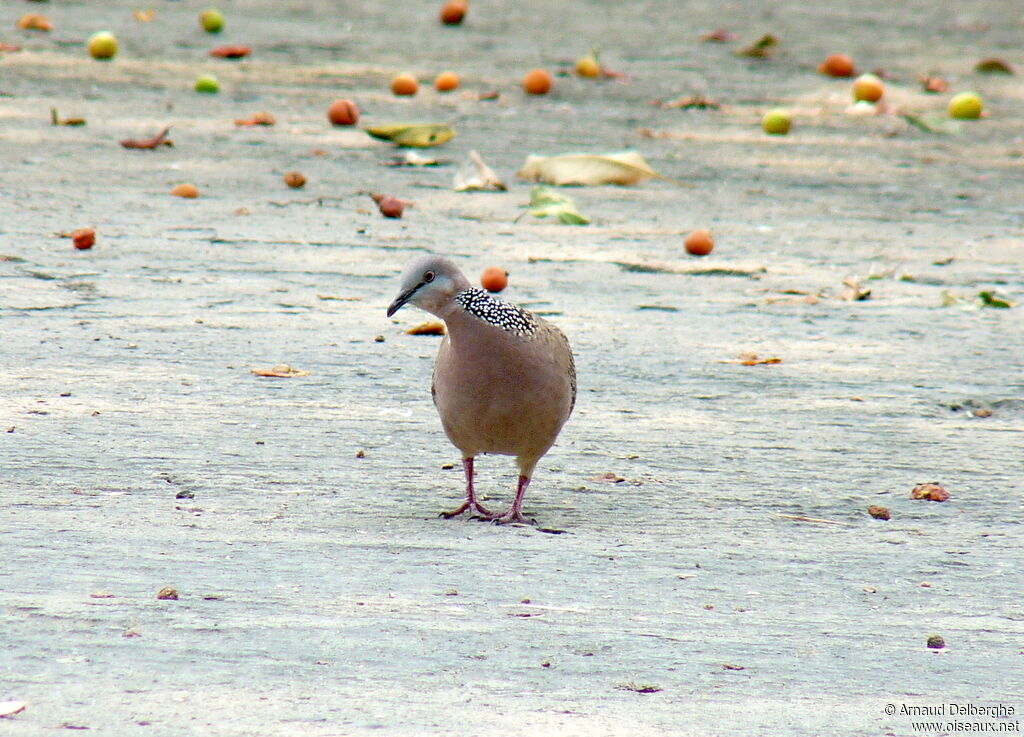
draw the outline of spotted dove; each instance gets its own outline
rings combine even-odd
[[[442,319],[448,327],[438,353],[432,380],[432,396],[448,438],[461,451],[466,481],[466,499],[460,507],[441,515],[450,518],[466,512],[476,517],[501,523],[528,522],[522,513],[522,502],[538,460],[549,450],[575,405],[576,381],[573,356],[566,336],[554,325],[520,307],[504,301],[471,284],[451,260],[429,254],[411,259],[403,270],[399,294],[386,310],[389,318],[408,302]],[[474,457],[483,453],[515,456],[520,473],[515,498],[505,514],[492,513],[478,503],[473,486]]]

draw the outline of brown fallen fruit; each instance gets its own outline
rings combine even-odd
[[[388,196],[381,199],[378,203],[378,208],[383,216],[389,218],[401,218],[404,210],[404,202],[397,198]]]
[[[79,250],[89,250],[95,243],[95,230],[92,228],[83,228],[72,231],[70,235],[72,239],[74,247]]]
[[[181,183],[173,187],[171,191],[172,195],[184,198],[197,198],[199,195],[199,190],[194,184],[188,183]]]
[[[935,649],[943,649],[945,646],[945,642],[943,637],[939,635],[930,635],[927,639],[926,643],[928,648]]]
[[[284,182],[291,188],[301,188],[307,183],[307,178],[300,172],[296,171],[292,171],[285,174],[283,178]]]
[[[327,116],[329,120],[333,125],[342,126],[349,126],[354,125],[358,122],[359,116],[359,110],[355,103],[347,99],[338,99],[330,105],[327,112]]]
[[[178,592],[173,587],[164,587],[158,592],[157,597],[158,600],[178,600],[179,596]]]
[[[949,498],[949,492],[937,483],[931,482],[916,485],[912,490],[910,495],[912,499],[920,499],[941,502],[946,502]]]
[[[890,520],[891,516],[889,511],[885,506],[873,505],[868,508],[868,512],[870,516],[876,519],[886,520]]]

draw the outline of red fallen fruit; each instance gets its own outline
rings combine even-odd
[[[218,47],[210,51],[210,56],[220,58],[226,58],[230,59],[243,58],[247,56],[251,53],[251,47],[239,45],[227,45]]]
[[[440,18],[443,24],[448,25],[457,25],[461,24],[467,11],[467,3],[463,0],[451,0],[442,7],[440,14]]]
[[[83,228],[75,230],[70,233],[74,247],[79,250],[88,250],[95,244],[95,230],[92,228]]]

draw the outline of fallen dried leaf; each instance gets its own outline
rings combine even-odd
[[[912,126],[929,133],[938,134],[956,134],[961,132],[962,128],[961,124],[957,121],[934,115],[924,116],[919,116],[906,113],[902,113],[901,117]]]
[[[840,299],[847,301],[863,301],[869,299],[871,295],[871,289],[861,286],[857,280],[849,278],[843,281],[843,290],[840,295]]]
[[[418,324],[405,332],[410,335],[444,335],[446,332],[445,323],[438,321],[429,321]]]
[[[778,364],[782,362],[781,358],[774,357],[761,359],[756,353],[748,352],[742,352],[736,359],[722,360],[717,361],[720,363],[745,365],[745,366]]]
[[[948,82],[942,77],[930,75],[922,75],[917,78],[922,86],[924,92],[931,93],[945,93],[948,89]]]
[[[43,15],[39,14],[30,13],[22,15],[17,24],[17,28],[24,30],[32,30],[48,32],[53,30],[53,25],[51,21]]]
[[[745,667],[740,665],[726,663],[722,665],[724,670],[740,671],[745,670]]]
[[[209,55],[213,57],[231,59],[243,58],[247,56],[252,52],[250,46],[236,45],[226,45],[217,47],[211,50]]]
[[[739,49],[734,52],[736,56],[752,58],[765,58],[775,51],[779,43],[777,37],[771,34],[766,34],[749,46]]]
[[[626,479],[612,472],[606,472],[606,473],[591,477],[588,477],[587,481],[606,483],[623,483]]]
[[[151,22],[155,16],[155,9],[150,8],[145,11],[137,10],[133,11],[133,16],[138,22],[145,23]]]
[[[710,99],[702,95],[684,95],[673,100],[667,101],[657,101],[657,105],[664,109],[720,109],[721,105],[716,101]]]
[[[1007,298],[998,295],[998,293],[991,291],[980,291],[978,297],[983,306],[1004,309],[1015,307],[1017,303],[1012,301]]]
[[[170,144],[170,142],[165,140],[171,127],[169,124],[159,133],[151,138],[143,139],[124,139],[119,142],[123,147],[129,149],[145,149],[152,150],[164,144]]]
[[[946,502],[949,498],[949,492],[936,482],[929,482],[916,485],[911,491],[910,499],[921,499],[939,502]]]
[[[178,592],[173,587],[164,587],[158,592],[157,597],[158,600],[178,600],[179,596]]]
[[[713,31],[703,34],[699,38],[702,42],[723,43],[734,41],[738,39],[738,35],[722,28],[718,28]]]
[[[993,412],[990,408],[981,407],[967,412],[967,417],[982,418],[987,418],[993,416]]]
[[[16,45],[7,44],[0,41],[0,53],[8,52],[9,53],[17,52],[21,51],[21,47]]]
[[[825,524],[843,526],[852,526],[848,523],[820,518],[809,517],[801,515],[779,514],[777,516],[783,519],[802,522]]]
[[[997,58],[988,58],[980,61],[975,65],[974,70],[979,73],[988,74],[1001,74],[1012,75],[1015,73],[1013,68],[1004,60]]]
[[[311,372],[296,369],[286,364],[278,364],[269,369],[252,369],[251,373],[259,377],[288,378],[298,377],[311,375]]]
[[[406,147],[422,148],[440,145],[452,139],[455,134],[455,129],[447,124],[403,124],[382,125],[364,128],[367,133],[375,138],[391,142],[399,146]]]
[[[506,191],[507,187],[484,162],[476,150],[470,150],[469,155],[471,168],[462,166],[454,176],[454,191],[472,191],[476,190],[483,191]]]
[[[261,111],[254,114],[249,118],[245,119],[238,119],[234,120],[234,125],[243,127],[262,126],[273,126],[277,123],[274,116],[268,112]]]
[[[114,598],[116,597],[112,594],[103,590],[90,593],[90,598],[99,599],[105,599]]]
[[[477,95],[477,101],[491,101],[499,99],[501,92],[495,89],[481,92]]]
[[[22,712],[27,706],[26,702],[19,700],[9,700],[0,702],[0,717],[8,717]]]
[[[588,186],[608,184],[632,185],[654,178],[670,179],[653,170],[640,153],[633,151],[600,155],[590,154],[570,154],[546,157],[529,154],[523,167],[516,175],[521,178],[557,185],[577,185]]]
[[[442,162],[436,159],[423,156],[414,151],[405,151],[403,155],[395,157],[388,161],[381,162],[381,165],[395,167],[428,167],[439,166]]]
[[[86,125],[86,119],[78,117],[65,118],[61,119],[56,108],[51,108],[51,121],[53,125],[74,126],[79,126]]]
[[[653,684],[641,684],[631,681],[616,686],[616,690],[624,690],[644,694],[661,692],[663,690],[661,687]]]
[[[886,520],[890,520],[891,516],[889,511],[885,506],[873,505],[868,508],[868,512],[870,516],[876,519]]]
[[[549,187],[543,186],[536,186],[531,189],[530,202],[525,212],[516,218],[516,222],[526,213],[538,218],[551,216],[556,217],[562,224],[579,225],[586,225],[591,221],[580,213],[572,199],[555,191]]]

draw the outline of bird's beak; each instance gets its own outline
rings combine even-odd
[[[409,301],[422,284],[419,284],[414,287],[400,294],[389,306],[386,312],[386,316],[390,317]]]

